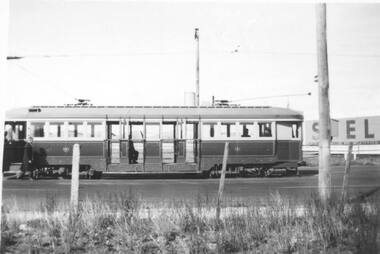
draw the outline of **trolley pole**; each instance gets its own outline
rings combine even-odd
[[[9,0],[2,0],[0,3],[0,166],[1,170],[0,175],[0,252],[2,249],[2,243],[1,239],[2,233],[1,221],[2,217],[2,206],[3,180],[3,171],[4,139],[4,132],[5,106],[6,76],[6,66],[8,46],[8,36],[9,14]]]
[[[318,71],[319,93],[319,194],[322,201],[324,204],[331,197],[331,183],[330,160],[331,130],[330,112],[329,93],[328,57],[327,53],[326,18],[326,3],[316,3],[316,23],[317,51]]]
[[[200,105],[200,91],[199,93],[200,87],[199,83],[200,79],[200,74],[199,76],[200,69],[199,64],[200,66],[199,55],[199,28],[195,28],[195,32],[196,50],[196,106],[199,107]]]

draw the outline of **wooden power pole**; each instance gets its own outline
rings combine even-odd
[[[3,152],[4,146],[4,131],[5,105],[5,101],[6,95],[5,97],[6,75],[6,65],[8,49],[8,36],[9,14],[9,0],[3,0],[5,1],[0,0],[0,169],[1,167],[0,176],[0,250],[2,247],[1,235],[2,229],[1,225],[2,213],[2,209],[3,177],[3,163],[4,157],[3,159],[4,150]]]
[[[330,160],[331,129],[330,113],[329,92],[328,58],[327,50],[326,27],[326,3],[316,3],[316,26],[318,71],[319,93],[319,192],[321,200],[325,203],[331,197],[331,183]]]
[[[196,50],[196,106],[199,107],[200,105],[200,91],[199,93],[200,88],[199,84],[200,76],[199,78],[200,69],[199,64],[200,66],[199,55],[199,28],[195,28],[195,32]]]

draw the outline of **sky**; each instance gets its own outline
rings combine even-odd
[[[76,98],[89,98],[94,105],[184,105],[184,92],[195,91],[195,51],[194,28],[198,27],[200,31],[200,95],[202,104],[210,103],[211,98],[235,100],[250,98],[312,93],[311,96],[290,96],[242,101],[242,105],[263,105],[287,107],[302,111],[307,119],[318,119],[318,86],[313,80],[317,72],[316,45],[315,5],[308,3],[221,2],[179,1],[145,1],[36,0],[11,0],[10,5],[9,45],[8,56],[24,56],[25,58],[7,61],[8,75],[6,103],[8,108],[36,105],[60,105],[74,103]],[[335,118],[380,115],[380,29],[380,4],[327,3],[327,31],[330,83],[331,116]]]

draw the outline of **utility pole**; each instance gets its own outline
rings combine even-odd
[[[2,246],[1,237],[2,228],[1,225],[2,212],[2,208],[3,178],[3,159],[4,149],[4,130],[5,106],[5,102],[6,70],[6,65],[8,49],[8,36],[9,14],[9,0],[0,0],[0,169],[1,167],[0,176],[0,250]]]
[[[196,106],[199,107],[200,105],[200,101],[199,84],[199,79],[200,81],[199,74],[199,63],[200,65],[199,58],[199,28],[195,28],[195,32],[196,50]]]
[[[317,49],[318,71],[319,93],[319,192],[322,202],[325,203],[331,197],[331,183],[330,160],[331,130],[329,94],[328,56],[327,53],[326,24],[326,3],[316,3],[316,25]]]

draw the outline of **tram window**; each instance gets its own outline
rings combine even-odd
[[[146,139],[149,140],[159,140],[160,138],[159,134],[160,128],[159,124],[146,124]]]
[[[130,123],[130,134],[132,139],[144,139],[144,127],[142,122],[133,122],[135,123]]]
[[[164,123],[162,126],[162,139],[174,139],[174,136],[175,124],[171,123]]]
[[[45,123],[43,122],[35,122],[30,124],[31,130],[31,135],[34,137],[44,137],[45,135],[44,129]]]
[[[220,133],[220,137],[223,138],[228,138],[234,135],[232,133],[234,129],[233,127],[235,125],[232,123],[221,123]]]
[[[63,127],[64,123],[62,122],[51,122],[49,125],[49,137],[62,137]]]
[[[215,136],[215,129],[216,123],[203,123],[202,128],[202,134],[203,138],[214,138]]]
[[[292,122],[277,122],[277,139],[296,139],[300,137],[300,126],[302,126],[298,123]]]
[[[14,126],[13,137],[13,139],[17,140],[24,139],[26,138],[25,127],[24,129],[24,124],[20,123],[16,123]]]
[[[184,124],[181,122],[177,122],[176,134],[176,138],[179,139],[183,139],[184,137]]]
[[[100,123],[88,123],[88,132],[90,137],[93,138],[101,138],[103,137],[104,129],[102,124]]]
[[[271,123],[260,123],[258,124],[259,126],[259,136],[262,137],[272,137],[272,134]]]
[[[16,124],[15,127],[16,135],[16,139],[22,139],[26,138],[24,125],[22,124]]]
[[[25,123],[13,122],[11,123],[6,123],[4,131],[5,129],[6,133],[6,139],[9,140],[21,140],[26,138],[25,127]]]
[[[238,131],[239,131],[238,135],[241,137],[253,137],[254,135],[254,127],[253,123],[241,123],[240,122]]]
[[[287,140],[292,138],[292,124],[288,122],[277,122],[277,139],[282,140]]]
[[[300,136],[300,124],[298,123],[292,123],[291,128],[292,126],[292,138],[299,138]]]
[[[109,130],[108,136],[109,134],[108,138],[110,139],[119,140],[120,138],[120,127],[119,122],[114,122],[106,124],[108,125],[108,132]]]
[[[12,126],[13,125],[7,124],[5,126],[5,134],[6,134],[5,138],[8,140],[12,140],[14,139],[13,135],[13,131]]]
[[[75,122],[69,122],[68,129],[68,137],[84,137],[85,129],[83,123]]]
[[[189,139],[197,139],[198,137],[198,123],[186,123],[186,137],[184,138]]]
[[[129,134],[129,130],[128,132],[129,128],[128,123],[125,121],[123,122],[121,128],[122,126],[122,139],[128,139]]]

